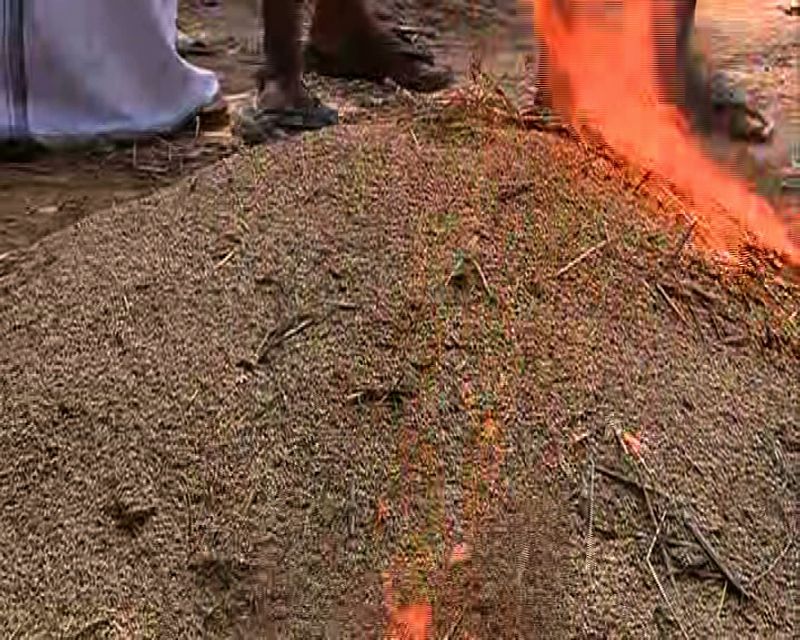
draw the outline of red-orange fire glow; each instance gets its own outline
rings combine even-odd
[[[383,575],[384,587],[384,602],[389,614],[389,619],[385,635],[385,640],[430,640],[432,631],[432,606],[427,602],[419,602],[406,605],[396,605],[394,597],[393,572],[388,572]]]
[[[612,3],[607,0],[523,0],[534,7],[535,32],[547,49],[550,66],[564,82],[551,85],[554,106],[575,125],[585,124],[599,132],[609,146],[632,162],[666,178],[692,202],[702,239],[709,247],[735,258],[748,243],[777,252],[790,264],[800,265],[800,247],[790,236],[789,226],[768,202],[753,192],[744,181],[719,167],[704,153],[679,110],[667,102],[660,88],[656,67],[655,28],[661,38],[668,38],[668,31],[678,29],[671,19],[677,0],[621,0]]]

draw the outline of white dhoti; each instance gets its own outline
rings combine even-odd
[[[185,122],[193,113],[213,100],[219,88],[215,75],[186,63],[175,51],[177,0],[0,0],[0,140],[32,138],[44,143],[102,136],[124,137],[168,131]]]

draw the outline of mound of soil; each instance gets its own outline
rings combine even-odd
[[[0,461],[2,576],[0,580],[0,635],[100,637],[378,637],[386,620],[381,572],[394,568],[399,602],[430,601],[439,637],[580,637],[677,637],[679,622],[695,637],[791,637],[795,550],[780,555],[791,535],[798,433],[797,343],[775,323],[800,300],[796,289],[767,280],[736,284],[681,247],[680,237],[642,219],[641,211],[658,212],[657,197],[632,187],[637,177],[553,135],[388,124],[347,127],[234,157],[150,198],[88,218],[21,255],[0,296]],[[655,527],[637,490],[595,471],[608,466],[633,479],[636,463],[619,452],[614,424],[636,437],[654,483],[689,510],[706,536],[759,599],[741,600],[716,577],[714,563],[677,573],[673,609],[667,609],[645,562]],[[658,513],[673,513],[664,526],[675,539],[684,533],[667,500],[652,494]],[[470,551],[460,563],[447,562],[457,544]],[[667,590],[671,586],[658,557],[652,562]],[[587,247],[602,247],[564,271]]]
[[[30,212],[21,227],[4,226],[0,258],[0,636],[15,638],[381,638],[406,604],[431,605],[433,638],[795,637],[795,534],[800,415],[799,289],[778,277],[768,259],[755,261],[746,275],[733,275],[693,250],[674,195],[641,172],[556,134],[521,131],[431,106],[390,89],[311,79],[325,96],[341,105],[347,126],[238,153],[223,136],[179,139],[90,157],[72,168],[68,157],[13,168],[29,177],[8,192]],[[249,90],[250,3],[226,1],[223,33],[234,34],[232,49],[198,62],[219,68],[230,91]],[[444,5],[401,14],[457,38]],[[214,35],[215,15],[186,2],[184,15]],[[477,16],[514,13],[503,3],[478,4]],[[62,206],[68,188],[73,188],[78,208]],[[50,191],[30,190],[32,172]]]

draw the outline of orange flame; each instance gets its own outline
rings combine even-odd
[[[630,160],[669,180],[690,199],[695,208],[694,214],[708,247],[734,257],[749,243],[780,253],[789,264],[800,265],[800,246],[792,241],[789,226],[767,201],[758,196],[741,180],[722,170],[705,155],[679,110],[667,102],[661,90],[656,69],[656,36],[665,42],[677,27],[673,18],[677,0],[623,0],[613,3],[603,0],[535,0],[535,27],[545,46],[550,67],[565,84],[551,86],[554,104],[575,126],[583,122],[598,131],[610,147]]]
[[[389,614],[389,619],[384,640],[430,640],[432,631],[432,606],[427,602],[417,602],[402,606],[395,603],[393,583],[394,579],[393,572],[391,571],[383,574],[384,590],[384,602]]]

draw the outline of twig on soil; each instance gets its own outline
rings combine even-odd
[[[137,534],[146,523],[156,514],[157,510],[155,506],[151,506],[143,508],[133,508],[125,504],[116,497],[106,509],[107,513],[115,522],[119,528],[133,535]]]
[[[676,615],[672,604],[667,595],[651,561],[652,553],[656,543],[659,539],[662,527],[667,514],[665,510],[660,521],[656,523],[656,529],[646,557],[646,562],[653,578],[656,584],[660,594],[666,605],[676,622],[683,636],[688,640],[690,637],[686,631],[681,621]]]
[[[393,25],[392,29],[401,34],[408,35],[420,35],[433,38],[437,36],[437,32],[435,29],[403,24]]]
[[[692,304],[688,303],[688,308],[696,329],[702,341],[706,343],[706,337],[696,312]]]
[[[506,202],[523,194],[531,190],[535,185],[535,181],[524,181],[503,185],[502,184],[498,195],[498,202]]]
[[[665,536],[661,538],[665,544],[671,547],[682,548],[697,550],[701,550],[698,544],[694,542],[682,540]],[[636,537],[640,539],[645,539],[650,537],[649,533],[642,531],[636,531]],[[680,570],[676,570],[676,573],[680,573]]]
[[[346,397],[346,402],[350,404],[356,404],[364,402],[370,402],[378,404],[382,404],[388,401],[395,402],[412,396],[414,392],[410,389],[398,388],[391,387],[386,389],[374,388],[366,388],[350,394]]]
[[[632,191],[633,194],[637,193],[641,187],[649,178],[652,174],[652,170],[648,169],[643,174],[640,179],[635,186]]]
[[[462,607],[457,617],[443,638],[443,640],[449,640],[455,637],[454,635],[460,625],[464,615],[466,607]]]
[[[766,569],[759,573],[748,582],[748,586],[751,587],[767,575],[773,570],[788,552],[794,543],[794,537],[792,537],[785,546],[783,550],[779,553]]]
[[[717,552],[700,530],[688,513],[684,512],[683,519],[687,527],[711,560],[735,590],[742,596],[749,599],[753,599],[752,595],[747,591],[738,577]]]
[[[641,492],[645,492],[645,488],[650,491],[665,498],[670,498],[669,494],[652,486],[639,484],[641,483],[636,480],[628,477],[618,471],[597,464],[595,468],[598,473],[615,480],[623,484],[637,489]]]
[[[661,555],[674,592],[678,595],[679,594],[676,582],[673,573],[673,569],[669,554],[663,541],[659,536],[659,546]],[[647,509],[654,526],[659,527],[658,522],[656,517],[656,513],[648,492],[644,484],[641,471],[637,464],[635,467],[639,481],[642,487],[642,491]]]
[[[744,332],[724,337],[720,340],[724,345],[729,346],[737,347],[744,346],[748,341],[748,334],[745,332]]]
[[[727,593],[727,587],[728,583],[726,580],[723,584],[723,587],[719,604],[717,609],[716,618],[719,619],[721,615]]]
[[[666,292],[662,285],[659,283],[655,283],[655,288],[682,322],[687,326],[690,326],[688,321],[683,313],[677,305]]]
[[[559,270],[554,277],[559,278],[564,275],[576,266],[591,256],[598,251],[602,250],[610,241],[607,239],[593,246],[592,246]]]
[[[482,283],[485,292],[488,296],[492,295],[491,289],[488,282],[486,277],[479,263],[476,259],[471,257],[470,260],[476,269],[478,273]]]
[[[721,303],[723,298],[706,290],[696,283],[690,280],[681,280],[680,284],[692,292],[703,298],[710,303]]]
[[[594,496],[595,464],[593,458],[590,463],[589,507],[587,532],[586,539],[586,555],[585,572],[591,576],[594,562],[594,535],[593,531],[594,523]]]
[[[678,247],[671,257],[670,260],[670,264],[674,264],[678,259],[685,248],[691,237],[694,230],[698,223],[698,218],[693,218],[688,229],[684,233],[680,243]]]
[[[141,164],[136,167],[138,171],[155,174],[162,175],[169,173],[169,168],[158,165],[150,164]]]
[[[416,149],[420,149],[420,144],[418,139],[413,129],[414,128],[409,128],[409,132]]]
[[[500,84],[496,84],[494,88],[495,92],[501,99],[507,110],[507,115],[511,116],[514,121],[518,124],[521,124],[520,111],[513,103],[505,90]]]
[[[649,471],[642,457],[637,452],[634,456],[635,462],[635,470],[648,513],[655,528],[658,532],[662,525],[658,523],[656,512],[652,502],[641,470],[640,465]],[[683,614],[683,601],[674,576],[673,566],[666,546],[660,536],[658,536],[658,541],[660,553],[669,579],[674,593],[681,602],[681,614]],[[618,441],[619,445],[624,453],[628,453],[628,448],[624,439],[621,428],[615,427],[614,431]],[[661,522],[663,522],[668,510],[665,509]],[[673,500],[669,498],[670,504]]]
[[[711,312],[709,315],[717,339],[721,341],[723,338],[715,313]]]
[[[529,109],[525,109],[520,112],[519,123],[523,129],[531,129],[561,134],[575,135],[570,126],[553,118]]]
[[[107,617],[103,617],[90,622],[85,625],[78,631],[71,636],[72,640],[77,640],[86,636],[98,629],[99,627],[109,625],[111,624]]]
[[[674,570],[675,575],[687,574],[700,579],[709,580],[718,580],[722,582],[727,582],[727,581],[724,575],[717,571],[700,569],[696,567],[688,567],[686,568],[679,568]]]
[[[235,254],[235,250],[231,249],[215,266],[215,269],[219,269],[226,264],[232,259]]]
[[[337,309],[344,310],[357,310],[360,306],[356,303],[351,302],[344,300],[329,300],[328,303],[331,306]]]
[[[287,340],[303,331],[316,322],[317,318],[313,315],[309,314],[299,314],[286,323],[283,323],[268,333],[261,342],[257,350],[257,363],[262,364],[265,362],[269,352]]]

